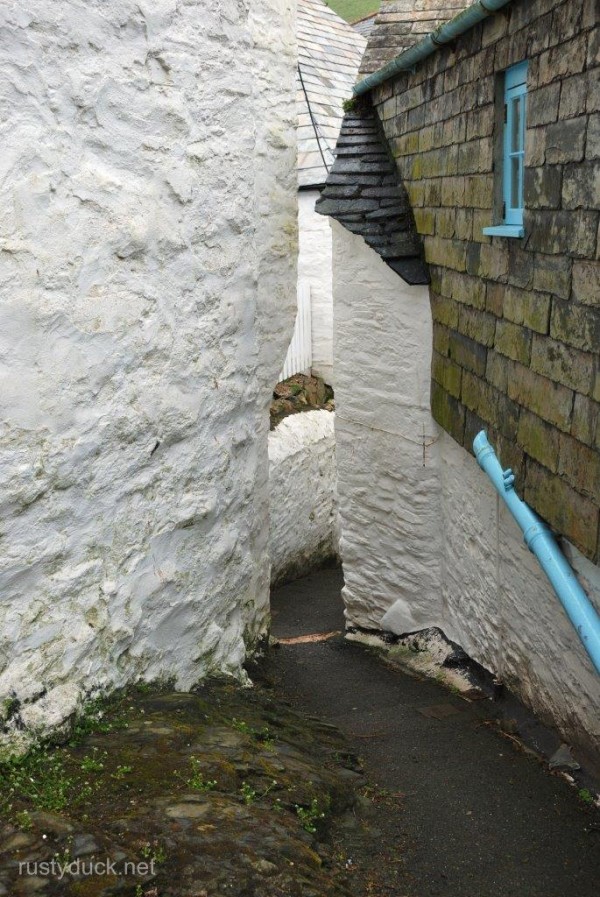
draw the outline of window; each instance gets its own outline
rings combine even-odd
[[[525,140],[527,62],[522,62],[506,70],[504,74],[503,97],[502,143],[498,146],[500,158],[498,167],[501,172],[501,193],[498,187],[498,205],[502,204],[497,216],[500,220],[498,224],[483,229],[484,234],[492,236],[520,237],[524,236],[523,221],[524,146]]]

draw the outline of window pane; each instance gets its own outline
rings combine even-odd
[[[521,150],[522,128],[522,97],[518,96],[512,100],[512,122],[511,145],[512,152]]]
[[[522,206],[521,193],[521,172],[522,156],[511,157],[511,189],[510,206],[513,208],[519,208]]]

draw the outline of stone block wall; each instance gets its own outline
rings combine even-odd
[[[486,426],[504,464],[514,468],[520,493],[557,530],[597,563],[600,550],[600,289],[599,240],[600,172],[599,5],[597,0],[517,0],[420,64],[413,73],[403,74],[373,91],[373,99],[411,203],[431,274],[431,302],[433,318],[432,407],[435,419],[469,452],[475,432]],[[528,66],[524,240],[483,236],[482,229],[492,223],[494,188],[495,95],[498,72],[527,58]]]
[[[62,724],[86,695],[134,681],[170,677],[183,689],[211,671],[240,675],[246,652],[265,630],[269,617],[268,492],[269,404],[292,332],[296,303],[295,26],[291,0],[35,0],[0,7],[0,174],[0,378],[2,397],[0,422],[0,747],[22,733],[32,736]]]

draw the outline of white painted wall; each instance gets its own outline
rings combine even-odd
[[[597,753],[600,736],[600,680],[537,562],[523,544],[521,533],[474,458],[437,427],[428,410],[431,351],[431,319],[427,288],[406,286],[365,243],[333,222],[336,401],[336,445],[341,533],[340,550],[344,567],[347,623],[371,629],[380,628],[382,616],[395,605],[393,631],[400,632],[437,625],[479,662],[498,675],[543,718],[559,727],[567,739]],[[600,570],[567,545],[575,567],[595,604],[600,608]]]
[[[247,648],[264,629],[268,615],[268,405],[291,336],[296,299],[295,34],[292,0],[32,0],[0,7],[1,138],[0,171],[0,385],[1,397],[0,710],[10,697],[22,701],[21,720],[31,731],[59,724],[86,691],[117,686],[138,677],[173,676],[183,688],[213,669],[238,674]],[[13,720],[1,738],[11,739]]]
[[[341,552],[345,575],[345,602],[350,623],[375,629],[392,599],[404,598],[410,607],[412,628],[420,628],[441,609],[441,534],[439,530],[440,486],[435,444],[430,445],[438,430],[429,412],[429,382],[428,347],[431,342],[431,320],[427,287],[408,287],[363,241],[332,222],[334,245],[335,359],[336,375],[336,444],[341,525]]]
[[[303,190],[298,193],[299,246],[298,269],[299,283],[309,282],[311,292],[312,346],[312,371],[333,386],[333,309],[332,286],[332,255],[331,228],[327,217],[317,214],[313,208],[320,194],[318,190]]]
[[[339,545],[335,455],[334,414],[323,409],[288,416],[269,434],[270,490],[270,553],[272,566],[271,575],[273,584],[305,574],[325,561],[338,555]]]

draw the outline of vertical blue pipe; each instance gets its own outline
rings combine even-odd
[[[515,477],[511,469],[503,470],[492,447],[489,442],[485,431],[481,431],[474,439],[473,446],[478,463],[491,480],[508,507],[512,515],[523,531],[525,543],[536,556],[549,579],[567,615],[578,634],[596,669],[600,675],[600,617],[582,588],[546,524],[519,498],[514,490]]]

